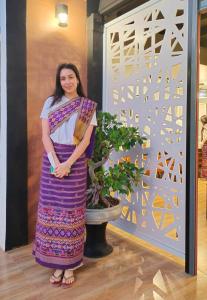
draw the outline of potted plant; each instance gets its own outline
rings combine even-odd
[[[89,178],[87,193],[86,226],[87,233],[84,254],[89,257],[101,257],[107,255],[112,251],[112,247],[106,243],[105,232],[107,222],[118,218],[121,214],[122,209],[120,201],[117,197],[114,197],[115,192],[118,195],[123,194],[127,195],[131,192],[133,192],[133,186],[138,184],[144,169],[138,167],[135,163],[130,161],[130,157],[124,156],[116,163],[106,168],[104,166],[109,160],[110,155],[112,151],[121,152],[129,150],[137,144],[142,144],[145,138],[140,136],[138,128],[134,127],[125,127],[122,123],[117,121],[117,116],[104,112],[99,112],[97,118],[98,125],[96,129],[95,138],[94,150],[91,158],[88,162]]]

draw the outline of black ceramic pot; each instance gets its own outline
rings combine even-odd
[[[103,257],[108,255],[113,251],[113,247],[107,243],[106,238],[106,230],[107,222],[105,222],[105,223],[93,225],[86,224],[86,241],[84,247],[84,255],[87,257],[94,258],[98,258]]]

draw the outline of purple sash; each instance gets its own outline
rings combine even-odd
[[[74,144],[78,145],[81,141],[82,140],[91,120],[97,105],[97,103],[87,98],[80,98],[80,97],[72,100],[60,106],[55,110],[49,113],[49,120],[50,132],[52,133],[63,123],[70,118],[73,113],[78,112],[78,114],[75,126],[74,135]],[[89,145],[85,151],[87,157],[90,158],[92,154],[94,144],[95,134],[95,126],[94,128],[91,137]]]

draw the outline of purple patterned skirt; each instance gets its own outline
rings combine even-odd
[[[75,269],[82,265],[83,252],[84,246],[85,218],[86,196],[87,172],[87,166],[85,153],[78,159],[72,167],[69,176],[66,176],[61,179],[55,177],[49,173],[50,163],[45,152],[43,158],[41,181],[40,184],[40,196],[39,200],[35,239],[33,253],[37,262],[42,265],[49,268],[64,269]],[[73,145],[66,145],[54,143],[55,150],[60,162],[64,162],[73,153],[75,146]]]

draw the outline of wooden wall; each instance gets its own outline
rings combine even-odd
[[[64,1],[65,4],[68,4],[69,14],[69,23],[67,28],[59,27],[55,18],[55,6],[58,1],[52,0],[27,0],[27,16],[26,20],[27,34],[27,99],[28,145],[28,213],[29,235],[29,240],[33,240],[36,220],[37,205],[39,189],[39,180],[40,176],[41,160],[43,149],[41,139],[41,122],[39,116],[45,99],[53,92],[54,86],[56,68],[58,64],[65,62],[71,62],[77,65],[80,71],[84,87],[86,88],[87,61],[86,21],[86,0],[74,0]]]

